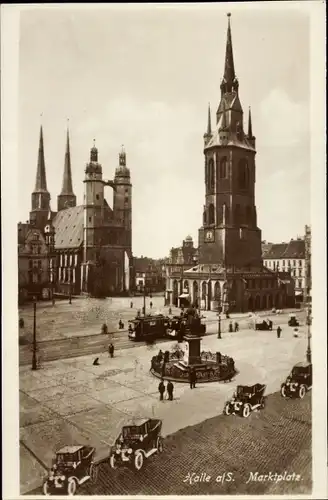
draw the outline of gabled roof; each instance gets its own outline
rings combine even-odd
[[[72,207],[58,212],[54,218],[53,223],[55,230],[55,249],[78,248],[82,245],[83,241],[84,208],[82,204],[81,206]]]
[[[300,239],[301,240],[291,240],[288,245],[285,252],[283,257],[286,258],[293,258],[304,259],[305,257],[305,241]]]
[[[272,259],[305,259],[305,244],[304,240],[298,239],[300,240],[292,240],[288,243],[273,244],[269,250],[263,254],[263,259],[267,260]]]

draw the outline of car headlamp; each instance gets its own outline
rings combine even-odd
[[[63,476],[60,476],[60,478],[63,482],[65,479],[65,475],[61,475]]]
[[[133,452],[132,448],[129,448],[128,450],[128,454],[132,454],[132,450]]]
[[[144,439],[143,436],[140,436],[140,442],[143,442]]]

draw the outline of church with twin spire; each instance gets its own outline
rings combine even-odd
[[[43,130],[41,125],[40,132],[35,188],[31,196],[31,209],[27,223],[18,223],[18,248],[19,292],[21,300],[32,295],[47,297],[51,292],[68,295],[85,293],[94,296],[108,296],[128,293],[131,286],[132,256],[132,188],[130,172],[126,162],[126,153],[123,147],[119,155],[119,161],[112,180],[103,179],[102,165],[98,159],[98,150],[94,143],[84,170],[84,196],[83,203],[78,205],[73,188],[69,130],[67,130],[62,189],[57,198],[57,211],[51,210],[51,198],[47,187],[45,153]],[[113,189],[113,206],[108,205],[105,195],[105,188]],[[49,239],[49,235],[53,235],[52,244]]]
[[[193,267],[186,268],[185,264],[171,261],[167,267],[166,299],[167,303],[177,305],[186,301],[207,310],[228,311],[250,311],[292,305],[294,294],[292,279],[287,273],[275,273],[263,266],[261,246],[261,231],[257,224],[257,213],[255,199],[256,168],[255,164],[256,148],[256,140],[253,134],[251,112],[249,108],[247,130],[244,130],[243,110],[239,93],[239,83],[235,71],[230,20],[229,13],[223,78],[220,85],[220,98],[215,118],[215,126],[212,128],[211,111],[208,107],[207,129],[203,137],[204,141],[203,151],[205,159],[204,177],[205,183],[205,200],[203,208],[203,221],[198,233],[198,248]]]

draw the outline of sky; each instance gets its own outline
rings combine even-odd
[[[310,29],[308,13],[284,3],[264,6],[221,4],[166,6],[98,6],[43,9],[39,7],[21,13],[19,55],[19,221],[28,220],[36,172],[40,123],[43,127],[48,190],[51,194],[51,206],[55,211],[62,182],[67,124],[69,120],[73,185],[78,204],[82,204],[84,170],[95,138],[105,179],[113,179],[121,144],[125,146],[133,187],[133,254],[157,258],[168,256],[171,247],[179,246],[189,233],[197,244],[205,197],[203,140],[207,119],[207,105],[211,104],[213,124],[220,97],[220,82],[223,75],[227,25],[226,13],[230,11],[235,68],[239,83],[239,93],[246,123],[249,105],[252,110],[253,133],[256,137],[256,205],[263,241],[282,242],[304,234],[304,226],[310,222],[310,68],[309,53]],[[112,204],[112,190],[106,187],[106,199]]]

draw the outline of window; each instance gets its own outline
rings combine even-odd
[[[33,233],[33,240],[35,241],[39,240],[39,234],[37,233]]]
[[[32,254],[37,254],[38,252],[38,247],[34,245],[32,247]]]
[[[298,270],[299,274],[299,277],[303,276],[302,275],[302,269],[300,269]]]
[[[208,163],[208,187],[209,191],[213,191],[214,189],[214,162],[212,158],[211,158]]]
[[[220,178],[226,178],[227,176],[227,157],[224,157],[219,160],[219,157],[217,157],[217,161],[219,161],[219,174]]]
[[[234,224],[238,226],[240,224],[241,214],[241,208],[239,204],[237,204],[235,208],[234,215]]]
[[[282,262],[283,267],[285,267],[285,260],[283,260],[283,264]]]
[[[99,194],[96,194],[96,199],[99,200]]]
[[[252,222],[252,208],[249,206],[247,206],[246,209],[246,222],[247,224],[251,224]]]
[[[302,260],[299,260],[299,266],[302,267]]]
[[[32,281],[33,283],[37,283],[38,281],[38,275],[37,273],[33,273],[32,276]]]
[[[244,189],[248,188],[249,180],[249,170],[248,163],[247,159],[241,159],[238,164],[238,182],[239,188]]]
[[[214,224],[215,222],[214,205],[211,203],[209,206],[209,224]]]
[[[296,267],[296,260],[293,260],[293,266]]]
[[[90,216],[89,218],[89,222],[91,222],[92,218]]]

